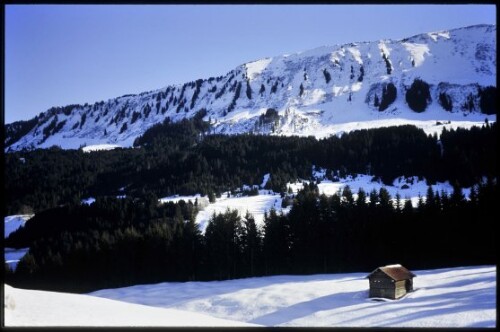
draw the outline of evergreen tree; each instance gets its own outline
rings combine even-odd
[[[381,208],[388,209],[392,209],[393,207],[391,200],[391,197],[388,191],[385,187],[381,187],[379,191],[379,205]]]
[[[252,99],[252,90],[248,80],[247,79],[246,85],[247,83],[246,90],[246,94],[248,99]]]
[[[325,79],[327,85],[331,80],[331,76],[327,69],[324,69],[323,72]]]
[[[259,92],[260,96],[261,95],[265,92],[265,88],[264,84],[261,84],[261,85]]]
[[[376,190],[374,188],[369,194],[369,201],[370,201],[369,206],[372,210],[373,209],[379,204],[379,196]]]
[[[358,196],[356,200],[356,206],[359,208],[366,208],[367,206],[367,205],[366,201],[367,197],[366,193],[363,188],[359,188],[358,192]]]
[[[121,133],[125,132],[128,128],[127,124],[128,123],[124,122],[121,128],[119,133],[121,134]]]
[[[420,79],[415,79],[410,87],[406,93],[406,101],[411,109],[418,113],[424,112],[426,108],[431,99],[430,93],[430,89],[429,84],[424,81]]]
[[[363,81],[364,73],[364,68],[362,64],[360,67],[360,74],[358,78],[358,82],[362,82]]]
[[[451,112],[453,107],[452,101],[450,96],[443,92],[442,91],[439,95],[439,102],[440,104],[446,111]]]
[[[406,199],[404,202],[403,210],[402,211],[405,216],[407,216],[413,213],[413,208],[412,203],[410,199]]]
[[[388,106],[394,102],[396,98],[397,94],[397,90],[394,84],[392,82],[385,85],[383,87],[382,97],[379,106],[379,111],[383,111],[388,108]]]
[[[249,268],[248,275],[252,276],[256,275],[259,268],[258,265],[258,261],[260,260],[261,250],[261,242],[262,240],[260,232],[256,225],[255,220],[251,214],[247,212],[244,218],[244,228],[242,241],[243,243],[243,253],[245,264]]]
[[[497,98],[496,93],[497,88],[493,86],[489,86],[487,87],[479,90],[480,101],[479,104],[482,113],[490,115],[498,113],[497,112],[496,102]]]
[[[396,212],[400,213],[402,211],[401,196],[399,193],[400,192],[397,192],[395,197],[396,201],[396,205],[395,206]]]

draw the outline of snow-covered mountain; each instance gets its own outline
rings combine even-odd
[[[18,289],[5,285],[5,326],[12,326],[252,326],[339,327],[415,327],[419,328],[458,327],[496,327],[496,266],[476,266],[414,271],[417,276],[414,280],[415,291],[399,300],[376,301],[368,298],[368,281],[365,277],[369,273],[356,273],[291,276],[287,275],[206,282],[167,282],[101,290],[85,295]]]
[[[131,146],[135,138],[153,125],[169,118],[174,121],[193,116],[201,110],[206,110],[205,120],[210,121],[214,133],[235,133],[254,132],[270,134],[326,136],[356,129],[411,123],[430,131],[435,130],[436,122],[450,121],[456,126],[465,126],[496,119],[490,103],[496,91],[496,25],[478,25],[452,30],[421,34],[398,41],[386,40],[320,47],[309,51],[263,59],[243,64],[223,76],[201,79],[181,85],[168,87],[135,95],[127,95],[89,105],[73,105],[52,108],[28,121],[21,121],[6,125],[6,151],[27,148],[42,148],[58,145],[64,148],[76,148],[87,145],[104,144]],[[413,97],[422,100],[413,103],[407,100]]]

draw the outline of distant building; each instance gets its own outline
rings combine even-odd
[[[370,287],[369,294],[369,298],[375,297],[392,299],[396,299],[400,298],[409,292],[413,291],[413,277],[417,276],[404,267],[398,264],[390,265],[379,267],[369,274],[366,278],[368,278]]]

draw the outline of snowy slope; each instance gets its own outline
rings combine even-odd
[[[13,232],[19,228],[24,226],[25,222],[32,217],[34,216],[32,215],[13,215],[9,216],[4,217],[4,238],[6,238]]]
[[[208,224],[209,219],[215,214],[225,213],[228,210],[237,210],[240,216],[244,217],[248,211],[254,218],[257,225],[262,227],[264,222],[264,214],[273,208],[279,212],[281,209],[281,204],[282,200],[279,194],[271,193],[267,193],[267,191],[261,190],[259,195],[253,196],[231,197],[228,198],[226,194],[221,195],[221,198],[217,199],[215,203],[210,204],[198,213],[195,220],[202,232],[204,232]]]
[[[368,299],[368,280],[364,278],[369,272],[360,273],[300,276],[279,276],[223,281],[174,283],[170,282],[96,291],[90,295],[162,308],[185,310],[194,313],[203,313],[215,317],[270,326],[314,326],[349,327],[496,327],[496,266],[479,266],[417,271],[414,286],[416,291],[397,301],[376,301]]]
[[[322,175],[321,172],[313,172],[314,178],[322,181],[318,185],[319,193],[329,196],[340,193],[347,186],[349,186],[356,200],[359,189],[363,189],[367,195],[373,190],[379,192],[381,188],[386,188],[394,202],[398,193],[400,196],[401,200],[411,200],[413,206],[416,207],[419,200],[421,197],[425,202],[428,186],[425,179],[419,180],[417,176],[407,178],[401,177],[395,179],[392,185],[384,185],[380,180],[374,181],[372,176],[364,174],[356,174],[353,176],[349,175],[334,182],[324,178],[324,169]],[[438,182],[431,186],[434,192],[442,193],[443,192],[450,196],[453,192],[453,186],[447,181],[443,183]],[[302,182],[297,182],[286,185],[291,188],[295,194],[304,187]],[[467,199],[470,194],[470,188],[462,188],[462,192]]]
[[[4,248],[4,255],[5,263],[8,264],[8,265],[11,270],[15,270],[17,266],[17,265],[23,256],[26,255],[29,250],[29,248],[23,248],[19,249],[11,248]]]
[[[25,222],[34,215],[12,215],[4,217],[4,238],[6,238],[13,232],[19,228],[24,226]],[[27,253],[29,248],[13,249],[15,248],[4,248],[4,259],[6,264],[8,264],[10,269],[15,269],[20,259]]]
[[[175,309],[166,309],[122,302],[85,295],[18,289],[5,285],[5,326],[128,326],[132,327],[143,326],[210,326],[214,327],[229,326],[250,326],[254,325],[212,317],[205,314],[188,312]]]
[[[241,65],[223,76],[209,78],[134,95],[128,95],[89,105],[73,105],[53,108],[28,121],[12,123],[6,126],[6,150],[16,150],[24,148],[44,148],[56,145],[66,148],[76,148],[103,144],[131,146],[135,138],[156,123],[162,122],[167,117],[174,121],[191,116],[204,108],[207,112],[205,119],[212,123],[212,132],[229,134],[251,132],[270,134],[327,136],[357,129],[409,123],[423,128],[428,132],[440,132],[443,126],[436,126],[436,122],[452,121],[447,127],[468,126],[496,120],[496,116],[482,114],[480,109],[481,89],[496,85],[496,25],[479,25],[457,29],[423,34],[397,41],[383,40],[322,47],[299,53],[266,58]],[[424,113],[416,113],[409,108],[405,99],[406,91],[417,77],[430,84],[431,101]],[[397,89],[396,99],[381,113],[375,105],[375,96],[380,99],[384,88],[391,82]],[[277,109],[279,121],[263,122],[258,119],[269,108]],[[451,111],[446,111],[439,103],[439,94],[446,94],[452,103]]]
[[[240,216],[244,217],[247,211],[253,216],[258,227],[264,227],[264,215],[274,208],[277,212],[286,214],[290,211],[291,205],[286,208],[282,208],[282,199],[279,193],[261,189],[258,196],[243,196],[239,194],[228,197],[226,192],[213,203],[208,203],[207,197],[193,196],[180,196],[163,198],[158,201],[162,202],[166,202],[170,201],[175,202],[182,200],[194,202],[197,197],[199,202],[206,202],[203,204],[199,204],[200,211],[198,213],[195,220],[202,232],[205,232],[206,228],[211,217],[215,214],[223,213],[229,210],[237,210]],[[406,178],[400,177],[395,180],[391,186],[385,185],[379,181],[373,181],[373,176],[363,174],[349,175],[338,179],[338,181],[333,181],[325,179],[325,169],[313,171],[314,178],[321,181],[318,185],[319,193],[328,196],[335,194],[341,193],[346,186],[349,186],[353,194],[354,199],[357,199],[357,192],[362,188],[368,194],[373,190],[379,192],[381,188],[386,188],[392,198],[394,204],[396,204],[396,195],[400,194],[401,205],[403,205],[403,200],[411,200],[413,206],[416,207],[420,198],[424,201],[427,193],[428,186],[424,178],[420,180],[416,177],[412,177]],[[447,182],[441,183],[439,182],[431,186],[434,192],[445,193],[451,195],[453,191],[453,187]],[[289,187],[294,195],[303,188],[303,183],[308,181],[304,180],[298,182],[286,184],[288,189]],[[464,195],[467,199],[470,194],[470,188],[461,188]],[[272,175],[267,174],[264,180],[264,184]]]

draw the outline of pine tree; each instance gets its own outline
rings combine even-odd
[[[360,74],[358,78],[358,82],[362,82],[363,81],[364,73],[364,68],[362,64],[360,67]]]
[[[412,203],[410,199],[406,199],[404,203],[403,209],[402,211],[404,215],[409,215],[413,213],[413,207]]]
[[[391,197],[388,191],[385,187],[381,187],[379,191],[379,199],[380,207],[385,208],[390,208],[392,209]]]
[[[429,84],[424,81],[420,79],[415,79],[414,81],[406,93],[406,101],[409,107],[414,111],[418,113],[425,111],[426,108],[431,99],[430,93],[430,89]]]
[[[128,128],[126,121],[122,126],[119,133],[121,134],[121,133],[125,132]]]
[[[346,185],[343,189],[342,193],[343,201],[347,206],[352,207],[354,204],[354,200],[352,192],[349,185]]]
[[[465,198],[463,194],[462,189],[459,185],[455,184],[453,187],[453,191],[451,196],[450,198],[450,202],[453,207],[457,207],[462,206],[463,201],[464,203]]]
[[[259,92],[260,96],[261,95],[265,92],[265,88],[264,84],[261,84],[261,85]]]
[[[401,196],[398,191],[395,196],[396,200],[396,212],[399,213],[402,211],[401,198]]]
[[[247,81],[246,94],[248,99],[252,99],[252,90],[248,80]]]
[[[379,201],[379,196],[376,190],[374,188],[371,192],[370,190],[369,198],[370,202],[369,204],[370,208],[374,208],[378,205]]]
[[[435,202],[435,197],[434,192],[431,185],[429,185],[427,189],[426,198],[426,202],[425,204],[428,210],[432,210],[432,211],[436,209]]]
[[[327,69],[324,69],[323,72],[325,79],[327,85],[331,80],[331,76],[329,72],[328,73]]]
[[[366,192],[362,189],[364,188],[359,188],[358,192],[358,196],[356,200],[356,206],[359,208],[366,208],[367,206],[366,200],[367,198]]]
[[[255,276],[257,271],[257,263],[260,258],[261,242],[261,235],[256,225],[255,220],[248,210],[244,218],[244,229],[242,243],[243,241],[243,253],[246,263],[249,267],[249,276]]]

